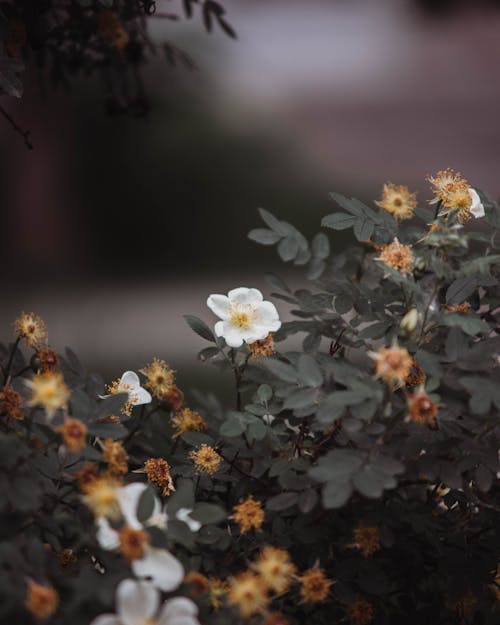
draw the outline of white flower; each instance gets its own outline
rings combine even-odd
[[[180,584],[184,576],[184,570],[180,562],[170,553],[166,549],[157,548],[147,545],[144,552],[144,556],[140,559],[131,560],[131,568],[136,576],[142,578],[149,578],[155,587],[167,592],[176,589]],[[132,483],[117,490],[117,499],[126,525],[133,529],[141,529],[145,526],[137,519],[137,508],[139,500],[147,485],[142,483]],[[97,525],[97,540],[102,548],[108,550],[115,550],[120,546],[119,532],[113,529],[106,518],[102,517],[96,519]],[[160,502],[155,498],[152,514],[145,525],[149,527],[154,526],[165,528],[167,523],[166,513],[161,510]]]
[[[476,218],[481,218],[485,216],[485,210],[480,198],[477,192],[471,187],[469,187],[468,191],[471,198],[472,202],[470,209],[471,214]]]
[[[150,393],[141,386],[139,376],[133,371],[125,371],[122,375],[119,381],[114,382],[110,390],[112,390],[112,394],[124,393],[128,393],[128,401],[135,406],[151,403],[152,397]],[[99,397],[103,399],[110,397],[110,394]]]
[[[187,524],[189,528],[192,532],[197,532],[201,527],[201,523],[198,521],[190,517],[190,513],[193,511],[189,508],[180,508],[176,514],[176,519],[183,522]]]
[[[117,614],[104,614],[99,616],[92,621],[91,625],[200,625],[197,618],[198,608],[190,599],[183,597],[176,597],[165,601],[158,612],[160,597],[159,592],[149,582],[141,582],[130,579],[126,579],[119,583],[116,592],[116,608]]]
[[[224,338],[228,346],[235,348],[241,346],[243,342],[250,343],[266,338],[270,332],[277,331],[281,325],[275,305],[268,301],[264,301],[262,293],[258,289],[241,287],[229,291],[228,295],[216,294],[210,295],[207,300],[207,306],[222,320],[215,323],[215,335]]]

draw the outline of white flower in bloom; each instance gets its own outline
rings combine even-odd
[[[171,591],[179,586],[184,576],[184,571],[180,562],[170,553],[166,549],[156,548],[147,544],[143,558],[132,560],[131,567],[136,576],[142,578],[149,578],[154,586],[166,592]],[[117,490],[117,499],[126,525],[133,529],[143,529],[144,525],[137,519],[137,508],[140,497],[146,488],[146,484],[140,483],[133,483]],[[102,548],[108,550],[116,550],[120,545],[119,533],[110,524],[106,518],[102,517],[96,519],[98,528],[97,533],[97,539]],[[155,498],[152,514],[145,525],[149,527],[154,526],[165,528],[167,524],[166,514],[161,509],[159,501]]]
[[[472,202],[470,209],[471,214],[476,218],[480,218],[485,216],[485,210],[483,205],[478,194],[474,189],[470,187],[468,191],[471,198]]]
[[[157,589],[148,582],[140,582],[130,579],[126,579],[119,583],[116,592],[116,614],[104,614],[99,616],[92,621],[91,625],[200,625],[197,618],[198,608],[190,599],[183,597],[177,597],[166,600],[160,608],[160,595]]]
[[[180,508],[175,515],[177,520],[181,521],[187,524],[189,528],[192,532],[197,532],[201,527],[201,523],[198,521],[190,517],[190,514],[193,510],[189,508]]]
[[[281,324],[277,310],[271,302],[263,300],[263,295],[258,289],[241,287],[229,291],[228,295],[216,294],[210,295],[207,300],[207,305],[221,320],[215,324],[215,335],[224,338],[228,346],[235,348],[241,346],[243,342],[250,343],[266,338],[270,332],[276,331],[280,328]]]
[[[109,398],[112,394],[127,393],[129,403],[135,406],[151,403],[152,397],[150,393],[141,386],[139,376],[133,371],[127,371],[122,374],[121,379],[114,382],[109,389],[113,392],[110,394],[98,396],[102,399]]]

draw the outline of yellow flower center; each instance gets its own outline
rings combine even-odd
[[[246,330],[250,328],[252,319],[251,320],[251,315],[247,312],[236,309],[232,311],[230,319],[232,324],[233,325],[241,329]]]

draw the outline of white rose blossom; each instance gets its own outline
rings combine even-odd
[[[480,198],[477,192],[471,187],[469,187],[468,191],[471,198],[472,202],[470,209],[471,214],[476,218],[481,218],[485,216],[485,210]]]
[[[113,383],[113,394],[124,393],[128,393],[128,401],[134,406],[136,406],[151,403],[152,397],[150,393],[141,386],[139,376],[133,371],[125,371],[118,382]],[[111,394],[98,396],[102,399],[105,399],[111,396]]]
[[[177,597],[166,600],[160,608],[160,594],[154,586],[148,582],[126,579],[119,583],[116,592],[116,614],[103,614],[94,619],[90,625],[200,625],[197,617],[198,609],[194,602],[184,597]]]
[[[143,558],[132,560],[131,567],[135,575],[140,578],[149,578],[154,586],[166,592],[176,589],[180,584],[184,576],[184,570],[180,562],[167,550],[146,545]],[[138,530],[143,529],[144,525],[137,518],[136,512],[140,497],[148,485],[141,483],[133,483],[118,489],[117,494],[117,499],[125,522],[128,527]],[[108,550],[118,549],[120,545],[119,533],[110,524],[105,517],[96,518],[97,527],[97,540],[102,548]],[[152,514],[145,525],[166,528],[167,524],[167,516],[161,509],[159,501],[155,498]]]
[[[224,338],[228,346],[235,348],[239,347],[244,343],[251,343],[266,338],[270,332],[276,331],[282,326],[275,305],[268,301],[264,301],[262,293],[258,289],[252,288],[240,287],[232,290],[227,295],[217,294],[211,294],[207,300],[207,305],[221,320],[216,323],[214,328],[216,336]]]

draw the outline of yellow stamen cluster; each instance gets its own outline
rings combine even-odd
[[[149,389],[154,396],[160,399],[169,392],[174,383],[174,371],[169,367],[165,361],[157,358],[154,358],[152,362],[140,371],[146,378],[145,387]]]
[[[128,470],[128,455],[121,442],[110,439],[106,439],[102,444],[102,452],[101,452],[103,461],[107,463],[108,466],[107,471],[110,476],[117,477],[125,475]]]
[[[125,48],[129,41],[129,36],[117,15],[111,9],[104,9],[99,12],[97,18],[97,32],[104,42],[119,49]]]
[[[392,385],[402,386],[410,372],[413,362],[412,358],[406,349],[394,344],[393,346],[380,348],[377,352],[369,352],[369,354],[376,362],[376,377],[382,378],[387,384]]]
[[[368,557],[380,550],[380,532],[378,527],[374,526],[368,526],[360,525],[354,529],[354,546],[366,557]]]
[[[453,305],[447,305],[445,309],[449,312],[466,314],[466,313],[470,312],[471,308],[470,304],[468,302],[464,302],[464,303]]]
[[[382,246],[380,254],[376,259],[382,262],[386,265],[404,274],[410,274],[413,269],[415,259],[411,247],[407,245],[401,244],[396,237],[392,243]]]
[[[39,316],[32,312],[28,313],[22,312],[19,318],[14,323],[14,328],[15,332],[18,336],[22,337],[28,346],[35,348],[41,345],[47,338],[47,332],[45,323]]]
[[[259,501],[254,499],[251,494],[249,497],[233,508],[233,514],[231,518],[239,525],[241,534],[244,534],[253,529],[257,531],[261,529],[265,516],[261,501]]]
[[[426,380],[426,374],[422,368],[415,359],[412,359],[412,363],[409,372],[406,376],[404,382],[409,386],[413,387],[420,386],[424,384]]]
[[[123,555],[130,561],[140,559],[144,556],[145,550],[149,542],[149,537],[146,531],[141,529],[134,529],[130,527],[126,527],[119,532],[120,549]]]
[[[83,498],[86,504],[93,512],[96,518],[104,517],[112,519],[119,519],[121,515],[120,507],[118,502],[117,491],[121,484],[109,476],[100,476],[86,483],[83,489],[85,494]]]
[[[20,420],[24,419],[23,404],[22,396],[9,386],[5,386],[0,394],[0,411],[10,419],[15,420]]]
[[[131,415],[134,404],[138,401],[138,396],[131,394],[132,388],[129,384],[122,383],[120,379],[115,379],[110,385],[106,385],[107,391],[111,394],[115,394],[128,393],[128,399],[125,403],[121,409],[122,414],[129,416]]]
[[[261,340],[256,341],[249,344],[248,345],[251,355],[252,360],[256,360],[261,357],[269,357],[275,353],[275,346],[272,333],[269,333],[267,337]]]
[[[300,593],[303,603],[310,604],[323,602],[328,598],[333,581],[328,578],[323,570],[317,566],[315,566],[305,571],[299,578],[300,584]]]
[[[206,444],[202,444],[198,450],[190,452],[189,457],[193,461],[197,474],[203,474],[214,475],[220,467],[221,461],[221,457],[214,448]]]
[[[406,186],[398,186],[391,183],[386,183],[383,187],[381,200],[376,202],[377,205],[389,213],[393,215],[396,220],[402,220],[412,218],[414,210],[417,205],[416,194],[410,192]]]
[[[229,584],[220,578],[210,577],[208,581],[209,581],[209,597],[210,605],[212,609],[217,611],[222,607],[223,603],[223,598],[227,593],[229,589]]]
[[[39,584],[32,580],[28,580],[28,585],[25,603],[26,609],[32,614],[34,618],[41,621],[50,618],[56,611],[59,604],[59,597],[57,592],[52,586],[48,585]]]
[[[180,436],[188,431],[196,431],[198,432],[207,429],[207,424],[198,412],[192,410],[186,407],[176,414],[171,420],[172,425],[175,431],[174,438]]]
[[[255,563],[252,566],[253,570],[259,575],[269,590],[281,594],[287,590],[296,572],[296,568],[290,558],[288,551],[270,546],[264,547]]]
[[[230,579],[230,585],[227,594],[227,598],[228,604],[237,608],[243,618],[247,618],[265,612],[269,602],[269,598],[266,586],[260,577],[252,572],[247,571]]]
[[[43,407],[49,419],[52,418],[56,411],[66,406],[70,396],[70,391],[64,381],[62,374],[58,372],[47,372],[45,373],[39,373],[34,376],[32,380],[29,380],[25,383],[31,388],[31,398],[27,405],[34,406],[38,405]]]
[[[352,625],[370,625],[373,619],[373,608],[371,604],[360,596],[358,595],[347,611],[348,617]]]
[[[72,549],[67,548],[56,554],[59,566],[64,569],[72,567],[77,563],[78,559],[76,555]]]
[[[426,393],[422,388],[416,392],[408,396],[408,412],[412,421],[419,424],[426,425],[432,428],[436,428],[436,418],[438,411],[438,406]]]
[[[232,325],[243,330],[246,330],[250,328],[253,321],[254,313],[249,307],[233,306],[229,313],[229,318]]]
[[[147,476],[148,482],[154,483],[162,489],[162,495],[165,497],[170,495],[175,489],[173,481],[171,476],[169,463],[165,460],[160,458],[150,458],[145,463],[143,469]]]
[[[38,359],[39,365],[39,372],[52,372],[58,369],[59,365],[59,357],[57,353],[49,347],[45,346],[38,349],[36,353]]]
[[[453,211],[458,211],[458,221],[461,223],[468,221],[471,217],[470,209],[472,204],[472,199],[469,192],[470,187],[468,181],[459,173],[451,169],[447,169],[438,172],[435,176],[427,178],[432,185],[435,197],[431,204],[440,201],[443,208],[442,215]]]
[[[77,453],[86,447],[87,427],[81,420],[67,417],[62,425],[56,429],[61,433],[65,447],[72,453]]]

